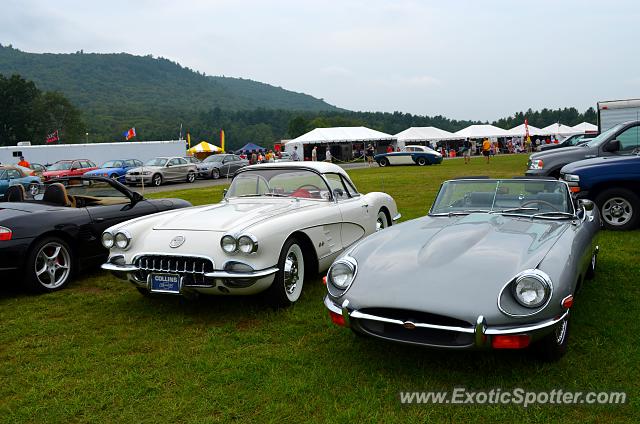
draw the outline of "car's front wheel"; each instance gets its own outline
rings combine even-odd
[[[544,361],[551,362],[559,360],[567,351],[569,331],[569,314],[565,318],[557,324],[553,332],[549,334],[536,343],[536,346],[541,357]]]
[[[162,185],[163,181],[163,179],[161,175],[159,174],[154,174],[154,176],[152,178],[152,182],[153,186],[158,187]]]
[[[110,175],[110,178],[114,180],[118,180],[119,179],[119,175],[115,173],[114,173]]]
[[[63,288],[68,282],[72,276],[73,268],[72,250],[65,241],[57,237],[47,237],[36,243],[29,252],[27,257],[25,278],[24,282],[28,290],[35,292],[52,292]]]
[[[220,172],[218,168],[213,168],[211,172],[211,178],[214,179],[219,179],[220,177]]]
[[[389,225],[386,213],[382,210],[381,209],[378,213],[376,221],[376,231],[380,231],[388,227]]]
[[[611,230],[629,230],[637,226],[640,214],[640,198],[633,192],[625,188],[612,188],[602,192],[596,197],[595,202],[599,208],[604,227]]]
[[[278,264],[278,271],[275,275],[273,283],[265,293],[270,304],[275,307],[286,307],[291,305],[297,301],[301,295],[304,283],[305,273],[305,264],[303,251],[301,245],[296,238],[292,237],[285,242],[280,254]]]

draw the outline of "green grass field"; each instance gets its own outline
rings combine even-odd
[[[320,277],[306,286],[301,301],[290,309],[273,311],[257,298],[210,297],[192,301],[174,297],[144,298],[130,285],[100,271],[80,276],[63,291],[35,297],[10,288],[11,282],[3,281],[0,299],[0,421],[45,423],[104,422],[172,422],[197,423],[237,421],[280,422],[330,421],[335,422],[640,422],[640,353],[639,349],[640,319],[640,231],[622,233],[600,232],[601,253],[597,278],[585,286],[573,309],[569,352],[558,364],[539,363],[528,352],[458,352],[425,350],[355,337],[350,331],[332,325],[322,303],[324,291]],[[425,214],[442,180],[461,175],[513,176],[524,172],[525,156],[496,157],[489,166],[477,158],[466,167],[462,160],[448,160],[439,166],[359,169],[349,172],[360,191],[386,191],[394,197],[405,220]],[[478,390],[522,388],[529,391],[626,391],[626,405],[534,405],[526,408],[516,405],[400,405],[399,391],[450,390],[457,387]],[[219,201],[224,187],[166,193],[158,197],[181,197],[199,204]]]

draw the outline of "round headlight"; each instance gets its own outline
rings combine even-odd
[[[327,277],[327,287],[331,295],[338,297],[342,295],[347,290],[348,290],[355,277],[356,271],[356,264],[354,258],[346,257],[336,262],[330,267]]]
[[[232,253],[236,251],[237,249],[237,241],[233,236],[229,235],[226,235],[222,237],[221,242],[221,246],[224,251],[228,253]]]
[[[123,249],[127,248],[130,242],[130,238],[129,235],[123,232],[118,232],[115,236],[115,244],[118,248]]]
[[[544,280],[537,276],[533,275],[524,275],[517,279],[513,287],[515,297],[518,302],[523,306],[531,308],[536,308],[542,306],[547,299],[550,291],[550,287]]]
[[[243,253],[250,253],[254,252],[257,246],[255,242],[253,241],[251,237],[244,235],[246,236],[241,236],[238,240],[238,249]]]
[[[108,232],[104,232],[101,237],[101,240],[102,244],[105,248],[110,249],[114,244],[114,238],[112,234]]]

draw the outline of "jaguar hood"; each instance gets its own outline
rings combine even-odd
[[[358,244],[350,254],[357,261],[358,267],[356,278],[346,297],[360,307],[377,307],[406,308],[450,315],[452,308],[471,312],[468,318],[474,320],[478,312],[472,305],[495,308],[497,296],[503,286],[522,270],[536,268],[557,240],[571,224],[567,221],[534,220],[482,213],[477,213],[461,217],[423,217],[382,231]]]

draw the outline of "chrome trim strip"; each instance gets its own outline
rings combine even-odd
[[[487,339],[486,334],[487,327],[485,318],[481,315],[479,315],[476,321],[475,332],[475,343],[476,347],[481,347],[485,344]]]
[[[101,269],[109,271],[126,272],[134,272],[139,270],[138,266],[132,265],[119,265],[107,262],[101,265]]]
[[[421,323],[413,322],[414,326],[418,328],[427,328],[440,330],[460,332],[464,333],[473,334],[475,333],[475,327],[464,328],[466,327],[449,326],[445,326],[433,324]],[[399,325],[403,326],[404,321],[394,319],[386,318],[360,312],[356,310],[350,313],[351,318],[361,319],[365,319]]]
[[[276,273],[279,269],[277,267],[267,268],[267,269],[250,272],[238,273],[240,272],[215,271],[203,274],[205,277],[216,278],[234,279],[261,278],[269,276]]]
[[[402,217],[401,213],[398,213],[394,218],[393,216],[392,221],[394,221],[394,222],[399,220]]]
[[[499,328],[489,328],[485,331],[487,335],[499,335],[521,333],[525,333],[538,330],[554,325],[563,320],[568,314],[570,310],[567,310],[562,316],[551,319],[540,323],[522,327],[506,328],[505,329]]]

